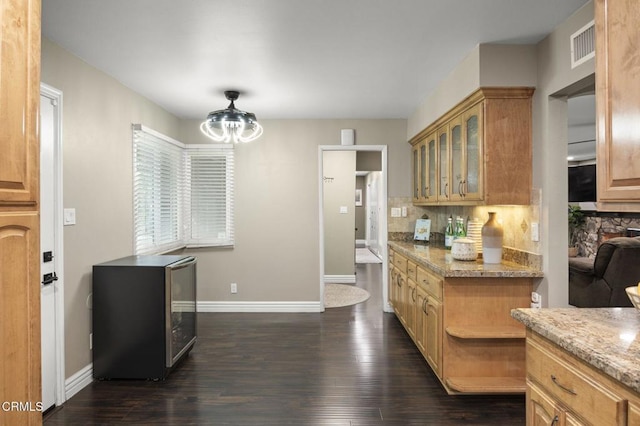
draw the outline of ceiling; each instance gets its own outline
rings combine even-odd
[[[259,119],[312,118],[407,118],[461,60],[479,43],[532,44],[540,40],[589,0],[192,0],[43,0],[42,27],[44,36],[181,118],[203,119],[209,111],[225,108],[228,103],[223,94],[224,90],[234,89],[242,92],[236,107],[255,113]]]

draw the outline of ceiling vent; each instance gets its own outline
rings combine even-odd
[[[595,28],[594,21],[592,21],[576,32],[571,35],[571,67],[572,69],[592,58],[595,56]]]

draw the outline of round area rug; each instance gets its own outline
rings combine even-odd
[[[324,299],[324,304],[325,308],[333,308],[354,305],[366,301],[371,295],[365,290],[352,285],[336,284],[325,284]]]

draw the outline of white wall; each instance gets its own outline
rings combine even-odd
[[[91,317],[90,302],[92,265],[112,259],[132,254],[132,168],[131,123],[142,123],[175,138],[180,128],[178,119],[161,108],[123,86],[112,78],[83,62],[47,39],[42,39],[42,82],[62,91],[64,96],[63,115],[63,179],[64,207],[76,209],[77,225],[64,227],[65,355],[65,371],[69,377],[92,362],[89,339]]]
[[[353,278],[344,282],[355,281],[355,221],[356,155],[356,151],[324,151],[323,156],[323,177],[327,178],[323,184],[324,253],[325,265],[324,276],[349,276]],[[346,209],[345,213],[340,211]]]
[[[451,72],[425,100],[410,116],[408,120],[407,131],[407,140],[410,139],[446,112],[480,86],[480,46],[476,46]]]
[[[318,182],[318,145],[340,144],[340,129],[355,128],[359,144],[388,145],[389,189],[390,194],[404,195],[409,191],[410,148],[406,141],[406,120],[263,120],[264,134],[257,142],[236,146],[236,247],[232,249],[208,249],[188,250],[198,257],[198,299],[206,301],[319,301]],[[131,123],[140,123],[185,143],[204,143],[208,141],[199,131],[199,120],[181,120],[97,70],[50,41],[43,38],[42,55],[42,81],[64,92],[63,138],[64,154],[64,206],[77,208],[77,225],[65,227],[65,334],[66,372],[69,377],[90,364],[89,335],[91,328],[90,300],[92,264],[132,254],[132,166]],[[230,295],[230,282],[238,283],[238,294]]]
[[[198,256],[198,297],[200,301],[236,302],[319,301],[319,242],[318,145],[340,145],[340,129],[345,128],[356,128],[358,145],[388,145],[389,189],[397,194],[406,194],[410,189],[410,147],[405,138],[406,120],[263,120],[264,134],[258,141],[236,146],[236,247],[232,249],[200,249],[187,252]],[[182,122],[182,141],[190,143],[206,143],[198,128],[199,121],[191,120]],[[232,281],[238,283],[238,294],[230,295],[229,286]]]
[[[595,61],[592,59],[571,70],[569,36],[595,18],[593,2],[589,2],[558,27],[537,46],[538,78],[538,86],[534,98],[534,186],[542,189],[541,218],[542,218],[541,237],[545,277],[537,290],[543,295],[543,306],[559,307],[568,305],[568,261],[567,250],[568,244],[567,221],[568,187],[567,174],[567,148],[568,132],[567,101],[565,96],[554,96],[562,92],[570,93],[570,87],[591,77],[595,71]]]
[[[533,105],[533,187],[541,189],[542,199],[538,218],[535,208],[521,211],[525,221],[540,220],[541,239],[540,243],[523,242],[514,246],[518,249],[529,250],[532,243],[538,249],[533,252],[543,255],[543,269],[545,276],[536,290],[543,295],[543,306],[566,306],[568,301],[567,221],[566,217],[567,201],[567,106],[566,95],[579,88],[594,74],[594,59],[590,60],[572,70],[570,66],[570,35],[593,19],[593,2],[589,2],[563,23],[536,46],[479,45],[469,54],[409,118],[407,133],[409,139],[480,86],[535,86]]]

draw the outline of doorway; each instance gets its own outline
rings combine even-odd
[[[41,83],[40,110],[40,185],[41,271],[41,363],[42,387],[42,409],[44,411],[65,402],[64,338],[63,250],[62,181],[62,92],[47,85]]]
[[[387,145],[363,145],[359,146],[353,145],[348,146],[338,145],[319,145],[318,165],[319,174],[318,178],[319,192],[319,224],[320,284],[320,295],[321,311],[324,311],[325,264],[325,225],[323,187],[325,178],[324,171],[323,157],[325,152],[338,151],[353,151],[357,152],[366,151],[381,152],[381,157],[382,169],[379,181],[380,189],[380,198],[377,202],[379,211],[383,213],[379,216],[378,236],[377,240],[379,248],[379,256],[382,260],[382,270],[381,291],[383,303],[382,302],[383,311],[388,312],[393,312],[388,302],[388,265],[386,261],[387,255]]]

